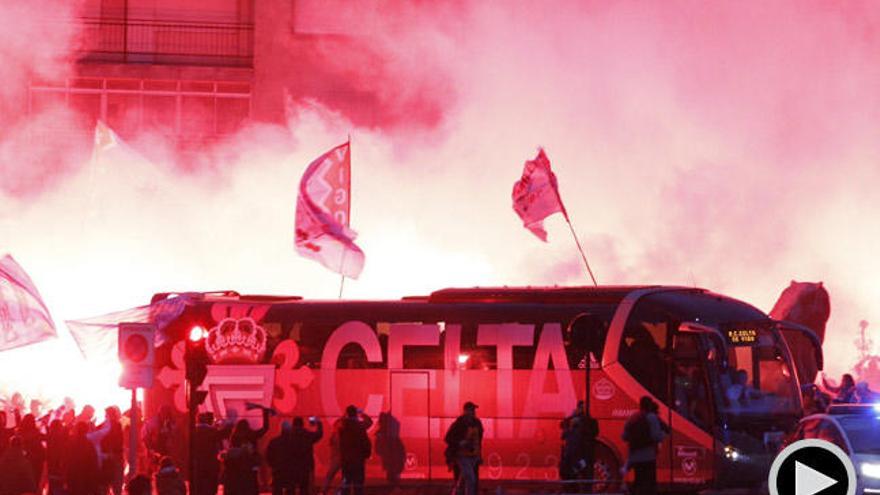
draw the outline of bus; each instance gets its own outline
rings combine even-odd
[[[194,327],[208,331],[204,344],[211,361],[202,389],[208,394],[200,407],[219,418],[246,419],[259,426],[259,411],[245,406],[250,401],[278,411],[263,442],[278,433],[282,419],[320,417],[327,433],[316,446],[316,480],[322,480],[329,461],[329,427],[352,403],[375,420],[373,455],[367,466],[368,485],[399,479],[403,482],[440,483],[452,477],[444,457],[444,434],[466,401],[474,402],[485,429],[480,476],[483,482],[555,482],[559,478],[560,423],[583,399],[600,426],[595,451],[594,478],[610,483],[619,482],[627,451],[621,437],[625,421],[637,410],[640,397],[651,396],[659,405],[659,415],[671,431],[658,450],[658,483],[664,488],[696,490],[705,487],[751,487],[765,481],[769,465],[783,438],[803,414],[799,382],[781,324],[747,303],[702,289],[670,286],[603,286],[597,287],[453,288],[399,300],[380,301],[306,300],[299,297],[253,296],[232,292],[156,294],[152,306],[181,301],[183,310],[162,328],[165,343],[156,349],[157,379],[145,396],[147,416],[172,409],[182,422],[187,403],[184,381],[186,338]],[[783,330],[796,333],[800,328],[793,324]]]

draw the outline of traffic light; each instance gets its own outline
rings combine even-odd
[[[185,355],[186,371],[186,378],[190,385],[190,396],[191,406],[196,406],[202,403],[208,393],[199,391],[198,390],[206,378],[208,370],[207,367],[210,361],[205,345],[205,332],[203,328],[199,326],[194,326],[191,330],[186,341],[186,351]]]
[[[120,386],[131,389],[138,388],[149,388],[153,386],[154,346],[155,325],[143,323],[119,323],[118,328],[118,355],[123,371],[119,381]]]

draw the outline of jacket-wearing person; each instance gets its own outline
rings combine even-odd
[[[626,422],[622,436],[623,440],[628,444],[629,452],[627,463],[628,469],[634,470],[635,479],[630,491],[634,495],[656,495],[656,458],[658,445],[666,436],[665,429],[657,414],[657,404],[649,397],[645,396],[640,399],[639,411],[633,414]]]
[[[455,484],[455,493],[461,495],[476,495],[479,482],[478,467],[482,460],[481,456],[483,435],[484,431],[481,421],[476,417],[476,410],[478,406],[472,402],[468,401],[463,405],[463,414],[456,419],[450,427],[444,438],[447,447],[445,453],[447,464],[453,469]]]

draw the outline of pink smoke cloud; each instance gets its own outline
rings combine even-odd
[[[296,293],[311,297],[335,297],[339,278],[292,253],[292,225],[296,183],[307,162],[352,134],[353,222],[368,261],[361,280],[346,284],[346,296],[360,298],[396,297],[450,286],[587,283],[567,226],[557,216],[547,220],[551,243],[542,245],[523,229],[510,204],[510,190],[525,161],[544,145],[560,182],[561,193],[600,282],[612,284],[662,283],[701,286],[742,298],[767,311],[791,279],[825,282],[833,303],[826,362],[833,374],[847,368],[859,320],[878,321],[880,263],[874,252],[880,243],[878,142],[878,7],[871,3],[791,2],[772,3],[694,2],[585,2],[455,3],[383,2],[377,10],[338,11],[315,1],[316,14],[359,20],[356,36],[308,41],[294,37],[279,41],[282,51],[303,48],[298,65],[282,58],[272,75],[274,88],[287,87],[294,104],[287,122],[250,124],[224,142],[181,157],[157,134],[126,136],[141,157],[117,155],[96,182],[88,161],[88,143],[45,141],[39,165],[9,138],[28,126],[49,130],[52,118],[17,113],[3,121],[0,142],[0,240],[30,271],[59,319],[87,316],[144,303],[154,291],[232,288],[245,292]],[[43,77],[63,76],[74,57],[70,38],[46,41],[45,56],[22,57],[19,39],[0,34],[0,53],[35,61]],[[23,93],[3,93],[0,102],[8,106]]]

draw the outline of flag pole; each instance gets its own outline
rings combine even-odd
[[[340,300],[342,299],[344,284],[346,278],[344,272],[344,267],[346,252],[347,251],[343,250],[342,255],[340,259],[340,264],[339,269],[341,276],[338,298]]]
[[[344,264],[346,252],[344,249],[343,251],[340,263],[340,267],[341,277],[338,298],[341,301],[343,293],[345,279],[344,270]],[[351,205],[350,188],[351,179],[349,176],[349,197],[347,198],[349,202],[349,214],[347,217],[348,224],[350,225],[350,203]],[[350,160],[351,146],[351,136],[349,132],[347,141],[348,145],[349,153],[349,158]]]
[[[591,269],[582,247],[580,243],[577,235],[569,218],[567,214],[564,214],[565,219],[570,229],[570,230],[587,271],[595,287],[599,285]]]

